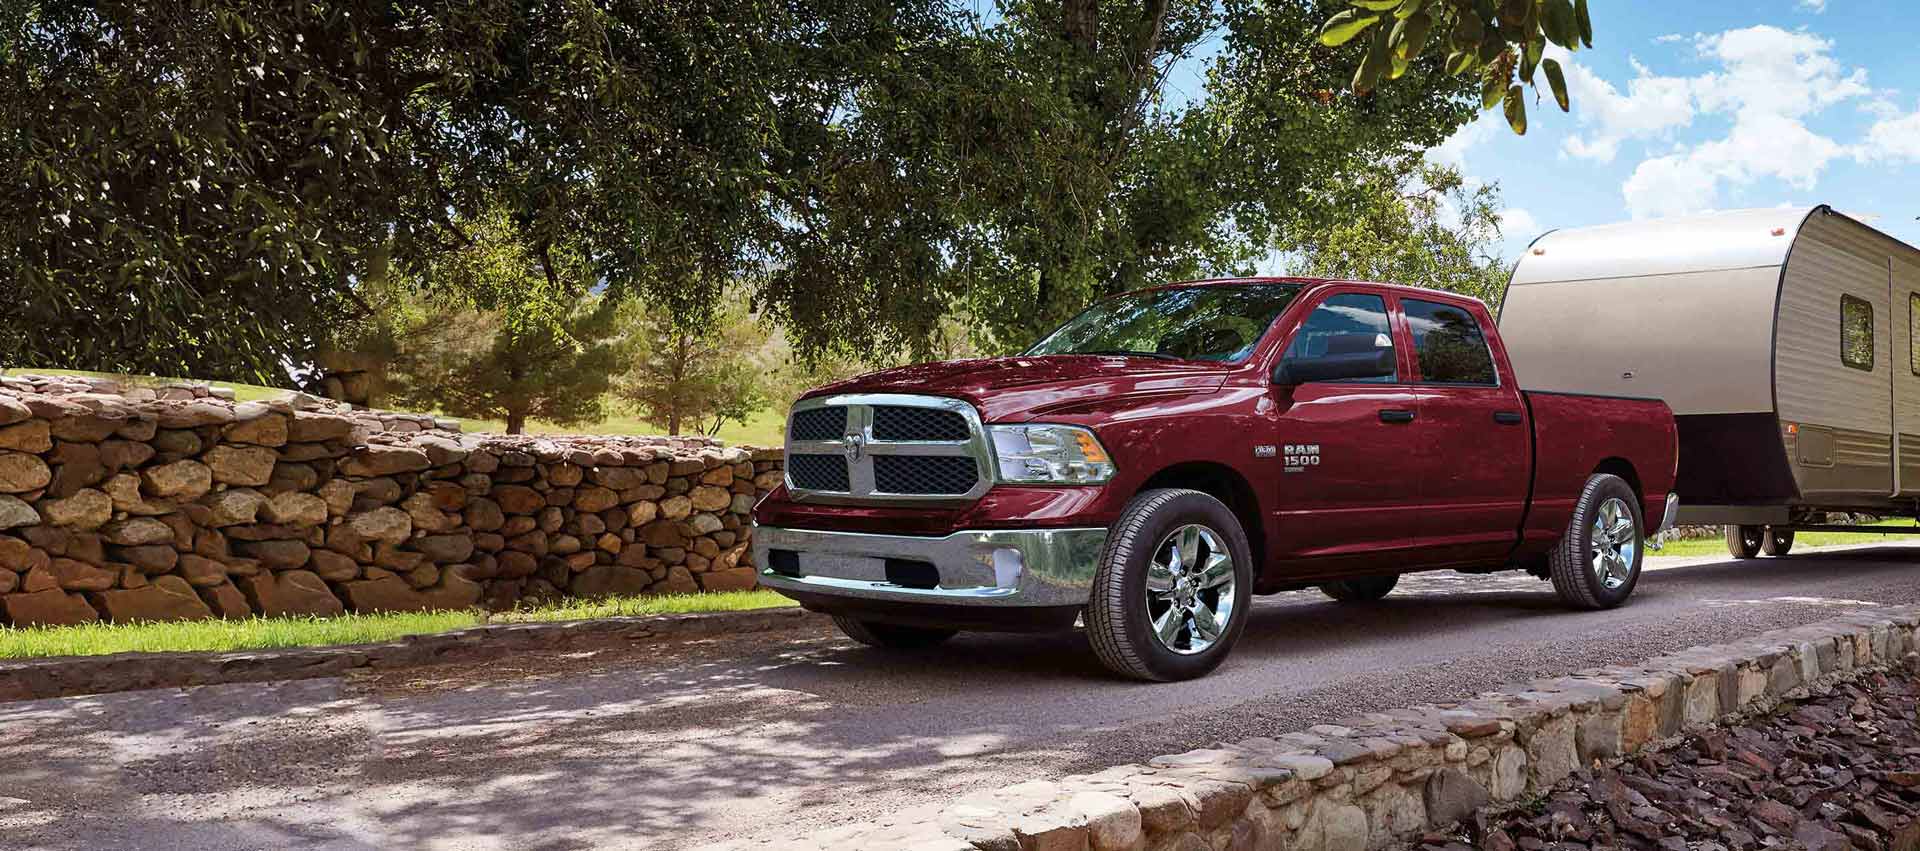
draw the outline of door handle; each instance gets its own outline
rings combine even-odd
[[[1416,419],[1416,411],[1400,409],[1381,409],[1379,413],[1379,418],[1382,423],[1398,424],[1411,423]]]
[[[1520,413],[1509,411],[1496,411],[1492,416],[1495,423],[1505,425],[1520,425],[1523,421],[1523,417]]]

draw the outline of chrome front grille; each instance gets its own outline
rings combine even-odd
[[[787,481],[790,493],[799,500],[859,502],[956,502],[975,499],[989,487],[990,452],[986,432],[975,409],[964,401],[941,397],[900,394],[851,394],[803,400],[795,405],[788,422]]]
[[[848,492],[850,488],[849,471],[844,457],[839,455],[813,454],[790,454],[787,460],[787,476],[796,487],[821,491]]]
[[[840,439],[845,433],[847,412],[844,406],[829,406],[794,412],[789,425],[789,439],[800,441],[827,441]]]
[[[904,406],[881,406],[873,408],[873,437],[877,440],[900,441],[965,441],[969,436],[969,428],[965,418],[955,411]]]
[[[883,493],[928,495],[937,494],[962,494],[972,489],[978,480],[979,472],[973,459],[960,456],[930,456],[880,455],[873,458],[876,490]]]

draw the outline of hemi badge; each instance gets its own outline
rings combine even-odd
[[[1253,452],[1255,458],[1270,458],[1277,457],[1277,447],[1274,445],[1255,445]]]

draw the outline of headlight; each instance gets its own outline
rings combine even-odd
[[[996,425],[988,427],[994,444],[999,481],[1014,483],[1079,484],[1101,484],[1111,479],[1116,470],[1112,460],[1092,432],[1084,428],[1062,425]]]

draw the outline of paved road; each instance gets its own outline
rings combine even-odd
[[[962,636],[937,656],[902,657],[861,648],[824,630],[661,648],[640,648],[358,679],[209,687],[0,705],[0,847],[189,849],[314,848],[679,848],[732,836],[780,835],[1016,778],[1079,772],[1227,740],[1284,732],[1352,712],[1462,696],[1514,680],[1561,673],[1808,622],[1856,607],[1920,602],[1920,551],[1888,547],[1749,563],[1658,563],[1625,609],[1577,614],[1559,609],[1545,584],[1521,575],[1417,577],[1381,604],[1342,607],[1306,593],[1260,599],[1236,656],[1210,679],[1149,687],[1106,678],[1079,636]]]

